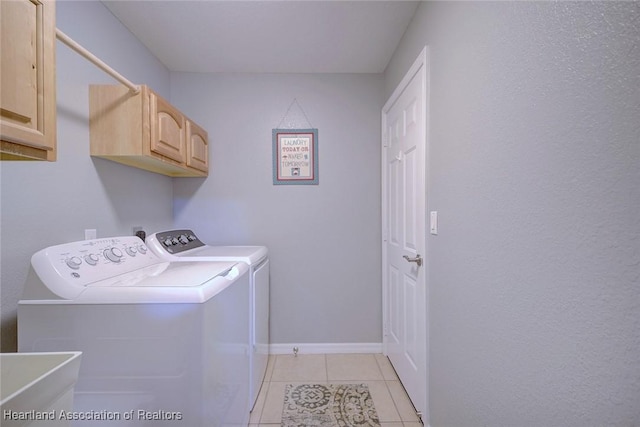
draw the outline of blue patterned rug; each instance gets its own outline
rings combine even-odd
[[[334,385],[308,384],[296,385],[288,384],[285,389],[285,396],[282,419],[282,427],[357,427],[362,426],[381,427],[368,387],[363,384],[346,384]]]

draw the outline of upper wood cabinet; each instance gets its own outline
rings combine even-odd
[[[186,125],[187,159],[187,165],[204,172],[208,172],[208,139],[207,132],[199,126],[187,119]]]
[[[90,129],[91,155],[104,158],[131,166],[174,177],[195,177],[208,175],[208,134],[160,96],[146,86],[141,86],[141,91],[135,95],[125,87],[108,85],[90,85]]]
[[[1,78],[0,97],[0,132],[1,138],[0,159],[5,160],[47,160],[52,161],[56,159],[56,88],[55,65],[55,2],[43,0],[0,0],[0,26],[1,30],[0,71]]]

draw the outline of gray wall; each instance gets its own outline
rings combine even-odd
[[[383,101],[383,80],[381,75],[307,75],[273,74],[208,75],[172,73],[172,102],[209,131],[211,170],[208,179],[181,179],[174,182],[174,218],[177,226],[191,228],[207,242],[213,244],[256,244],[268,246],[271,260],[271,337],[273,343],[381,343],[380,214],[380,111]],[[277,127],[295,97],[313,126],[319,129],[319,185],[273,186],[272,181],[272,129]],[[294,105],[283,125],[309,126],[303,113]]]
[[[430,338],[430,426],[640,426],[640,132],[640,5],[636,2],[424,2],[419,9],[385,73],[386,95],[390,94],[424,46],[429,45],[431,63],[429,197],[429,210],[439,210],[439,235],[429,239]]]
[[[1,245],[2,251],[1,290],[1,352],[16,351],[16,311],[32,253],[51,245],[84,239],[84,229],[96,228],[99,237],[130,234],[133,226],[140,225],[148,229],[169,228],[172,223],[172,179],[100,159],[92,159],[89,154],[88,85],[92,83],[117,84],[111,78],[64,45],[57,42],[57,123],[58,161],[53,163],[41,162],[1,162]],[[100,2],[57,2],[57,27],[134,82],[144,82],[165,96],[169,94],[169,73],[113,16]]]

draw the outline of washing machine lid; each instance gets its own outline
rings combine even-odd
[[[164,267],[159,266],[150,266],[139,271],[130,273],[103,281],[90,284],[75,300],[80,303],[204,303],[235,283],[236,279],[248,271],[248,267],[242,263],[226,262],[182,262],[178,263],[163,263]]]
[[[111,288],[134,287],[163,288],[167,287],[184,288],[201,286],[213,278],[226,274],[237,264],[233,262],[211,262],[203,263],[199,262],[179,263],[165,262],[147,267],[100,281],[88,284],[87,288],[103,288],[107,287]]]

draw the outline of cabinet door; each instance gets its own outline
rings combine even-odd
[[[180,112],[161,97],[150,91],[150,135],[151,139],[150,144],[150,150],[155,153],[184,164],[185,158],[185,118]]]
[[[51,160],[55,158],[54,148],[56,143],[55,64],[55,3],[51,1],[27,0],[14,0],[12,1],[0,1],[1,57],[0,125],[3,144],[2,151],[20,154],[20,149],[9,149],[16,143],[45,150],[41,155],[30,156]],[[23,154],[29,157],[31,153],[28,146]]]
[[[206,131],[199,126],[187,119],[187,166],[197,169],[204,172],[208,172],[208,156],[209,152],[208,141],[208,135]]]

